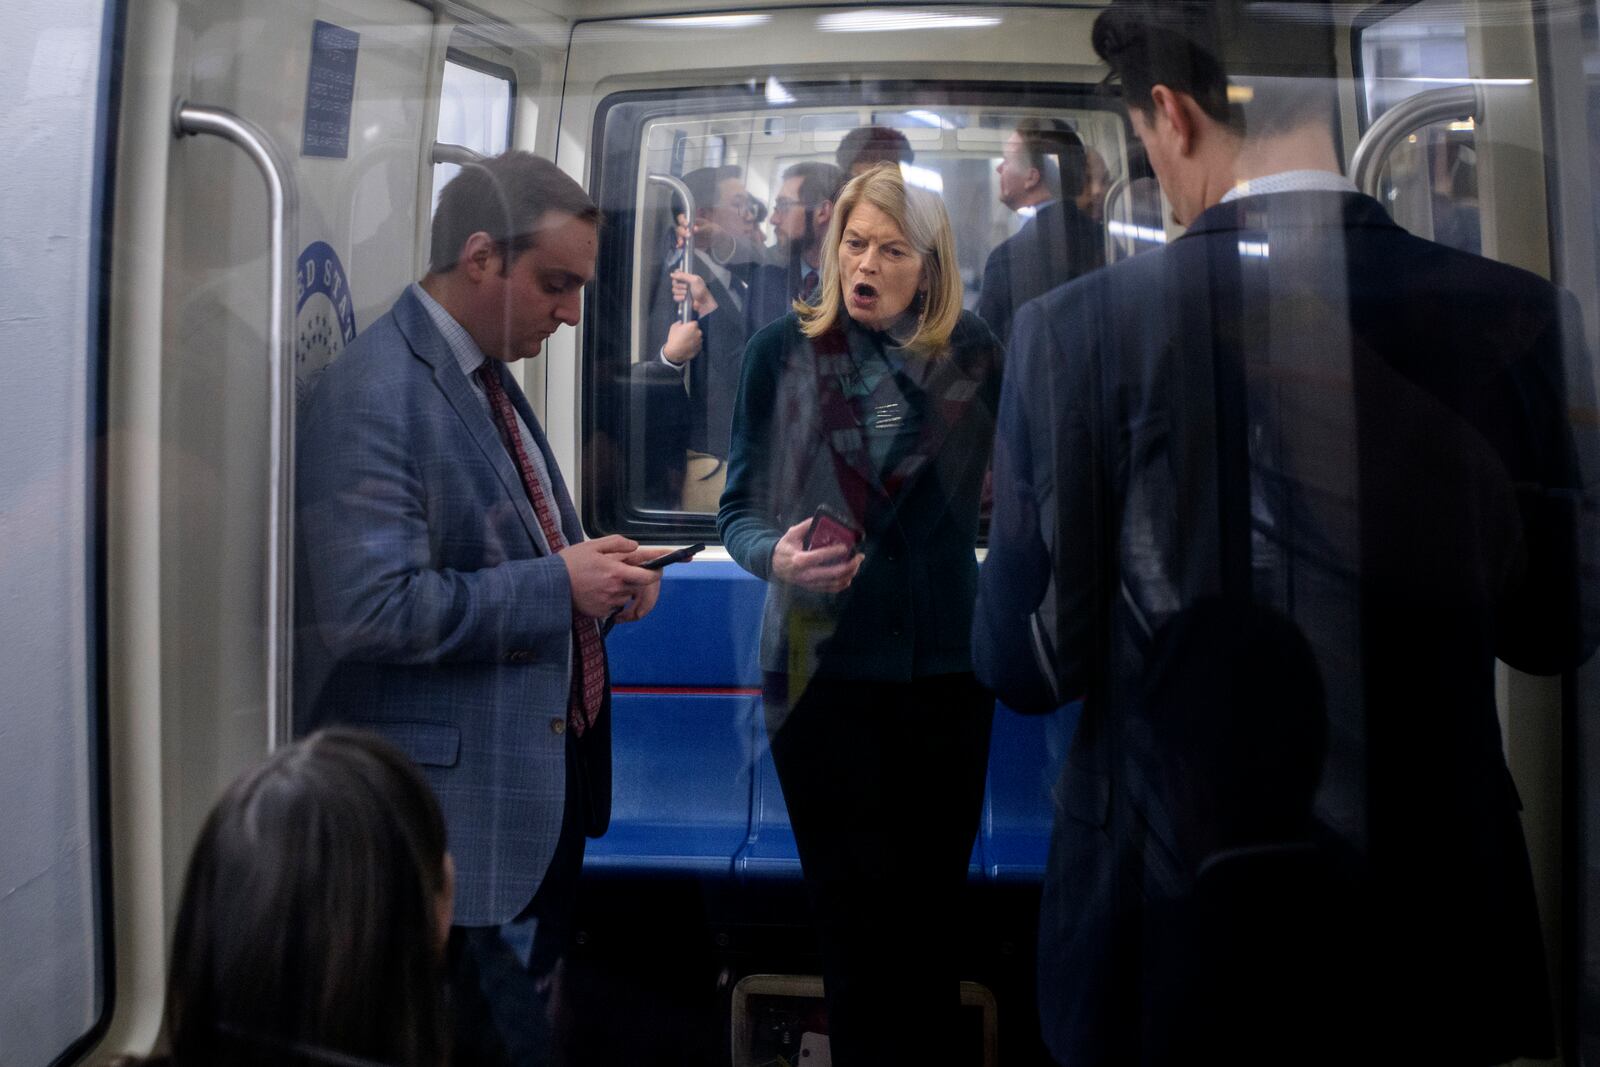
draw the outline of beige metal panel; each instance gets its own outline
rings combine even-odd
[[[239,771],[263,755],[265,738],[264,575],[267,477],[266,200],[260,175],[240,151],[215,137],[171,142],[163,257],[159,437],[159,641],[165,901],[169,930],[189,847],[213,799]],[[358,330],[383,313],[410,278],[417,203],[416,189],[432,19],[429,9],[401,0],[297,0],[264,6],[236,0],[182,3],[177,10],[175,92],[198,104],[228,108],[261,129],[290,161],[300,192],[301,213],[290,256],[315,239],[329,243],[342,261]],[[361,34],[347,160],[299,156],[313,24],[319,18]],[[308,300],[301,340],[309,367],[336,347],[333,307]]]
[[[178,18],[178,0],[136,0],[128,9],[118,134],[117,199],[112,236],[110,358],[107,383],[107,648],[113,929],[116,991],[112,1023],[95,1055],[147,1050],[155,1039],[161,1016],[167,940],[161,792],[160,561],[160,351],[167,164],[172,135],[173,54]]]

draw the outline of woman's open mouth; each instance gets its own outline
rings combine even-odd
[[[876,300],[879,294],[875,287],[866,283],[858,283],[851,288],[851,303],[860,306],[867,306]]]

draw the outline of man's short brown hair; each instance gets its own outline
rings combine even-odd
[[[526,151],[514,151],[465,165],[443,189],[432,223],[429,272],[439,274],[452,271],[468,238],[479,232],[486,233],[507,252],[508,263],[535,244],[546,214],[571,217],[598,224],[600,210],[580,185],[549,161]]]

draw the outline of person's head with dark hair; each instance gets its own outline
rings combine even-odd
[[[790,166],[784,171],[772,214],[774,231],[780,248],[793,255],[797,254],[813,269],[820,264],[820,244],[831,220],[833,206],[846,181],[845,173],[831,164],[819,161],[805,161]]]
[[[161,1045],[172,1067],[310,1064],[362,1061],[400,1067],[438,1067],[449,1058],[442,1003],[444,943],[448,935],[454,878],[440,809],[419,770],[389,744],[369,734],[340,729],[323,731],[283,748],[233,783],[207,818],[191,858],[176,923]]]
[[[1050,118],[1030,117],[1022,120],[1007,138],[1001,160],[996,169],[999,179],[999,200],[1013,210],[1063,198],[1075,200],[1084,187],[1087,164],[1084,145],[1078,135],[1065,122]]]
[[[837,165],[847,179],[856,177],[882,162],[898,164],[914,162],[914,152],[908,138],[901,132],[890,127],[871,125],[850,130],[841,140],[836,153]]]
[[[1201,3],[1190,0],[1114,0],[1096,19],[1090,41],[1120,87],[1131,121],[1178,221],[1186,225],[1240,181],[1296,170],[1341,171],[1332,138],[1334,84],[1322,68],[1293,73],[1293,63],[1275,63],[1270,55],[1250,55],[1251,66],[1278,72],[1266,78],[1254,70],[1230,70],[1223,42],[1241,54],[1264,47],[1267,35],[1254,32],[1250,7],[1241,3]]]
[[[1293,620],[1268,609],[1211,599],[1200,601],[1176,615],[1157,635],[1147,662],[1142,713],[1167,808],[1177,827],[1175,844],[1194,866],[1221,849],[1298,840],[1307,835],[1326,750],[1327,723],[1322,675],[1310,645]]]
[[[430,270],[421,287],[461,325],[487,357],[509,362],[538,355],[545,339],[563,324],[576,325],[581,311],[581,291],[594,275],[599,210],[580,185],[549,161],[526,152],[511,152],[467,165],[443,188],[433,222]]]

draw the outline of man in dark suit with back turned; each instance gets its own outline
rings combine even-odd
[[[999,420],[993,518],[974,631],[977,674],[1015,709],[1045,711],[1081,693],[1086,707],[1056,791],[1056,825],[1040,920],[1039,997],[1045,1041],[1061,1063],[1132,1063],[1160,1041],[1150,993],[1171,978],[1140,966],[1151,955],[1148,901],[1177,899],[1208,877],[1174,845],[1174,796],[1149,769],[1170,741],[1141,712],[1146,659],[1168,622],[1207,598],[1269,610],[1303,632],[1326,686],[1327,742],[1314,815],[1357,855],[1370,910],[1358,1011],[1325,1020],[1329,1030],[1356,1028],[1378,1058],[1483,1065],[1555,1052],[1545,962],[1517,795],[1502,750],[1494,693],[1494,659],[1540,674],[1569,670],[1593,650],[1578,556],[1592,549],[1592,509],[1583,492],[1596,455],[1590,430],[1575,431],[1570,410],[1591,404],[1592,389],[1575,300],[1535,275],[1410,236],[1342,177],[1331,134],[1335,86],[1327,77],[1229,79],[1214,41],[1228,41],[1235,55],[1293,57],[1282,22],[1264,50],[1242,4],[1115,3],[1097,18],[1093,45],[1119,79],[1130,117],[1184,234],[1164,248],[1093,273],[1024,306],[1015,321]],[[1232,1062],[1262,1062],[1248,1004],[1238,1004]],[[1326,1060],[1325,1032],[1307,1031],[1301,1048],[1274,1047],[1275,1062]],[[1311,39],[1316,65],[1332,71],[1331,38]]]
[[[1101,265],[1104,260],[1103,228],[1080,210],[1076,202],[1087,184],[1089,163],[1085,148],[1077,134],[1058,120],[1033,118],[1023,120],[1007,139],[998,169],[1000,201],[1009,209],[1028,216],[1019,230],[991,251],[986,263],[976,310],[1003,344],[1008,339],[1014,312],[1030,300]]]
[[[305,730],[336,721],[381,733],[419,764],[443,806],[456,875],[453,940],[472,957],[500,1035],[461,1035],[457,1056],[475,1061],[491,1047],[517,1065],[544,1063],[549,1042],[535,980],[553,970],[565,946],[586,837],[602,834],[610,816],[609,684],[598,622],[615,611],[624,623],[642,617],[654,605],[660,575],[635,565],[658,553],[617,535],[587,541],[543,431],[507,366],[538,355],[547,336],[579,319],[581,292],[595,273],[597,209],[582,189],[550,162],[520,151],[468,166],[444,188],[433,224],[429,272],[322,373],[301,411],[298,456],[298,722]]]

